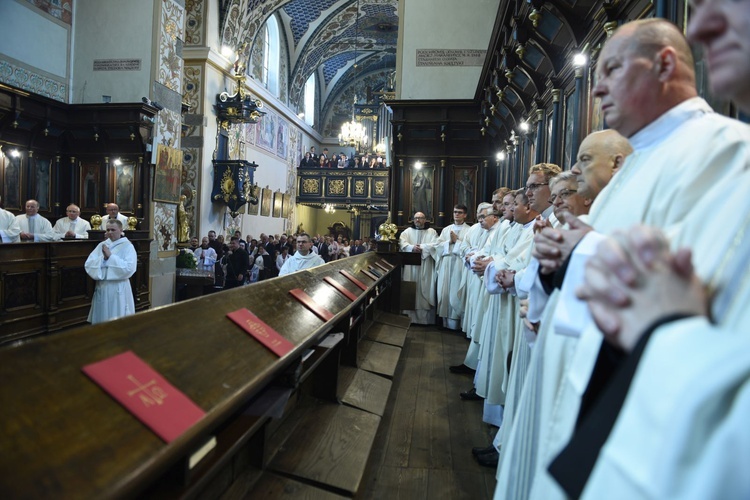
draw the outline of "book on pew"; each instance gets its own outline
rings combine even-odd
[[[382,275],[380,271],[371,266],[369,266],[369,268],[370,272],[379,278],[383,276]]]
[[[255,315],[246,308],[243,308],[227,314],[228,317],[254,338],[280,357],[282,357],[293,349],[294,345]]]
[[[82,370],[88,377],[167,443],[176,439],[205,415],[204,411],[145,362],[130,350],[101,361],[84,366]]]

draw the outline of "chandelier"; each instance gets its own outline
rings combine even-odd
[[[323,208],[326,213],[331,214],[335,213],[335,206],[332,204],[324,204]]]
[[[339,146],[351,146],[357,151],[359,151],[362,145],[366,144],[368,139],[366,130],[362,123],[357,121],[352,116],[352,120],[343,124],[341,128],[341,132],[339,136]]]

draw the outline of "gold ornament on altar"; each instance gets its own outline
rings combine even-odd
[[[381,241],[395,241],[395,236],[398,231],[398,227],[390,221],[390,217],[384,223],[379,226],[378,231],[381,237]]]
[[[127,231],[131,231],[135,230],[138,222],[137,218],[133,216],[129,217],[128,216],[127,222],[128,228],[127,226]]]
[[[101,228],[102,220],[102,216],[96,214],[91,217],[90,221],[92,228],[92,230],[100,230]]]

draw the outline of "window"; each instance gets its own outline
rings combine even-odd
[[[263,64],[262,79],[263,83],[268,90],[276,96],[279,94],[279,72],[280,46],[278,24],[275,16],[271,16],[267,21],[263,35],[264,36],[263,51]]]
[[[308,79],[305,85],[304,92],[304,101],[303,105],[304,109],[304,120],[310,127],[314,126],[315,102],[315,93],[316,83],[315,74],[313,73]]]

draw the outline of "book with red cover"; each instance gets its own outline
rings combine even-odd
[[[366,291],[368,287],[363,283],[352,275],[352,274],[347,271],[343,270],[338,271],[351,281],[362,290]]]
[[[306,307],[324,321],[328,321],[334,317],[334,315],[315,301],[307,294],[302,290],[297,288],[289,291],[289,293],[293,296]]]
[[[378,278],[372,273],[369,271],[362,269],[360,271],[370,278],[375,281],[377,281]]]
[[[356,301],[357,297],[354,293],[347,289],[341,284],[330,277],[326,276],[323,280],[332,286],[341,293],[352,301]]]
[[[228,313],[227,316],[249,334],[269,349],[280,357],[282,357],[295,348],[294,344],[282,336],[267,324],[247,309],[244,308]]]
[[[137,418],[168,444],[176,439],[204,416],[205,412],[146,363],[130,350],[101,361],[84,366],[82,371]]]

